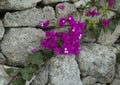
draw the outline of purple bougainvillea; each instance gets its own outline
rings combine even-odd
[[[40,27],[41,28],[47,28],[49,26],[50,22],[49,20],[47,21],[41,22]]]
[[[102,19],[103,24],[105,28],[108,28],[110,24],[110,20],[108,20],[104,18],[105,19]]]
[[[72,54],[77,55],[79,54],[81,50],[80,45],[81,47],[80,42],[80,41],[84,34],[84,30],[86,25],[85,22],[80,22],[76,21],[72,15],[68,15],[67,18],[60,18],[58,25],[61,27],[64,27],[66,23],[69,25],[69,29],[70,28],[68,33],[64,32],[56,33],[58,32],[52,31],[46,31],[46,36],[41,43],[41,47],[48,50],[52,50],[56,55],[60,54],[69,55],[74,55]]]
[[[114,0],[109,0],[108,5],[110,7],[112,7],[114,4]]]
[[[63,4],[56,6],[63,11],[65,9],[65,5],[61,5]]]

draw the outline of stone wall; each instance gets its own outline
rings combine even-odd
[[[44,38],[45,34],[43,30],[39,28],[39,23],[42,21],[50,20],[54,22],[49,26],[55,26],[56,24],[57,19],[58,19],[67,15],[67,14],[75,12],[75,17],[78,21],[81,17],[81,16],[78,9],[75,7],[74,3],[80,0],[0,0],[0,65],[1,63],[0,70],[0,85],[7,85],[8,81],[11,79],[5,72],[3,68],[4,65],[4,68],[17,67],[25,65],[27,63],[26,61],[27,55],[31,53],[31,49],[32,49],[39,46],[39,42]],[[84,43],[82,43],[82,50],[79,56],[70,56],[72,57],[67,56],[59,55],[50,59],[43,68],[41,68],[39,73],[38,74],[34,76],[33,80],[30,85],[120,85],[120,64],[116,63],[116,53],[120,51],[120,43],[119,39],[120,35],[120,23],[119,23],[116,29],[112,35],[109,31],[106,32],[102,31],[99,38],[98,39],[97,43],[93,42],[95,41],[91,35],[87,36],[83,39]],[[64,11],[58,9],[59,4],[60,5],[64,5],[65,7]],[[118,8],[120,4],[120,3],[116,3],[116,8]]]

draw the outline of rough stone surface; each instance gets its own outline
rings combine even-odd
[[[36,6],[37,3],[41,1],[42,0],[0,0],[0,10],[21,10],[29,8]]]
[[[0,19],[0,40],[1,40],[3,36],[5,31],[2,21]]]
[[[77,21],[78,20],[80,19],[80,14],[79,13],[73,4],[67,3],[61,3],[57,5],[56,6],[56,14],[58,19],[60,19],[62,17],[67,17],[65,16],[72,13]],[[64,5],[65,6],[64,10],[62,10],[59,8],[57,8],[61,5]]]
[[[6,35],[5,36],[1,44],[1,47],[2,51],[7,58],[8,62],[6,62],[10,65],[22,65],[24,64],[26,60],[26,56],[30,53],[31,53],[31,50],[36,47],[38,47],[41,40],[45,35],[43,31],[41,29],[31,28],[10,28],[10,29]]]
[[[45,81],[45,83],[47,79],[46,77],[50,78],[49,79],[47,83],[47,85],[82,85],[82,83],[80,79],[80,71],[78,67],[76,60],[75,62],[75,57],[73,56],[66,56],[60,55],[55,57],[54,57],[49,60],[47,64],[48,68],[48,69],[44,70],[42,70],[46,72],[40,72],[41,75],[37,75],[39,76],[39,79],[37,79],[38,82],[46,80]],[[34,83],[31,85],[39,85],[39,83]],[[42,73],[43,73],[44,80],[43,78],[40,77],[42,77]],[[42,83],[41,85],[46,85]],[[48,72],[47,70],[48,70],[50,71]]]
[[[66,2],[70,1],[71,2],[75,2],[79,0],[43,0],[43,3],[46,4],[52,4],[60,2]]]
[[[48,66],[44,66],[46,67],[41,68],[38,74],[36,74],[36,76],[32,83],[30,84],[33,85],[45,85],[48,81],[48,75],[49,71]]]
[[[4,21],[5,27],[15,27],[28,26],[32,27],[39,26],[40,22],[43,21],[50,20],[54,20],[55,19],[55,15],[54,11],[52,7],[46,6],[48,7],[44,7],[43,10],[41,8],[37,9],[38,8],[34,8],[27,10],[20,11],[16,12],[10,13],[9,12],[5,14]]]
[[[83,81],[83,85],[94,85],[96,83],[96,79],[94,77],[90,76],[83,78],[82,83]]]
[[[120,79],[114,79],[110,85],[120,85]]]
[[[95,83],[97,84],[93,84],[96,85],[107,85],[105,84]]]
[[[5,64],[6,63],[6,59],[0,52],[0,64]]]
[[[94,76],[92,77],[96,78],[97,83],[98,82],[105,83],[110,83],[112,80],[114,76],[115,71],[116,55],[105,46],[103,46],[98,44],[92,43],[88,43],[90,44],[83,44],[82,46],[82,50],[80,54],[77,58],[78,64],[79,62],[79,67],[81,71],[81,75],[84,76]]]
[[[114,32],[111,34],[111,32],[109,30],[105,32],[102,30],[100,35],[98,39],[98,42],[104,45],[113,45],[119,37],[120,35],[120,22],[119,24],[116,28]]]
[[[9,77],[4,70],[1,64],[0,66],[0,85],[7,85],[8,81],[9,83],[10,78]],[[4,68],[9,68],[5,66],[4,66]]]
[[[115,68],[116,71],[115,78],[120,78],[120,64],[118,62],[116,65],[116,70]]]

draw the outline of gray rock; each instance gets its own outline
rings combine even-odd
[[[3,36],[5,31],[2,21],[0,19],[0,40],[1,40]]]
[[[5,64],[6,63],[6,59],[0,52],[0,64]]]
[[[62,17],[66,17],[66,15],[71,14],[73,14],[76,20],[79,20],[80,18],[80,14],[79,13],[73,4],[67,3],[61,3],[57,5],[56,6],[56,14],[58,19],[60,19]],[[61,5],[64,5],[65,6],[64,10],[62,10],[58,7]]]
[[[115,71],[116,69],[115,78],[120,78],[120,64],[118,63],[117,62],[116,67]]]
[[[47,85],[82,85],[82,83],[80,79],[80,71],[78,67],[77,62],[75,60],[75,56],[68,56],[58,55],[60,56],[53,57],[48,61],[47,65],[48,67],[44,70],[42,70],[44,71],[39,73],[42,75],[36,75],[38,76],[37,79],[38,82],[42,81],[45,82],[41,84],[39,83],[34,83],[31,85],[45,85],[45,83],[47,79],[46,77],[48,77],[48,80]],[[45,78],[40,78],[43,76]]]
[[[104,83],[110,83],[112,80],[114,76],[115,70],[116,59],[116,55],[110,50],[105,46],[99,45],[100,44],[90,43],[88,44],[83,44],[81,53],[80,54],[77,58],[78,64],[79,62],[79,67],[81,71],[81,75],[84,76],[93,76],[96,80],[97,82]]]
[[[71,2],[75,2],[79,0],[43,0],[43,4],[52,4],[60,2],[66,2],[70,1]]]
[[[33,7],[35,7],[37,3],[41,1],[42,0],[0,0],[0,10],[21,10]]]
[[[31,28],[11,28],[5,36],[1,44],[1,47],[2,51],[6,57],[8,61],[7,63],[10,65],[14,65],[14,66],[18,65],[22,65],[26,63],[26,61],[25,63],[28,54],[31,53],[31,50],[36,47],[38,47],[41,40],[45,35],[43,31],[41,29]]]
[[[48,75],[49,71],[48,66],[44,66],[46,67],[41,68],[38,74],[36,74],[36,76],[34,80],[32,81],[31,85],[45,85],[48,81]]]
[[[119,11],[120,14],[120,7],[119,9],[120,5],[120,1],[118,0],[117,0],[115,4],[115,8]]]
[[[10,78],[3,68],[2,64],[1,66],[0,64],[0,85],[7,85],[8,81],[9,83]],[[8,66],[4,66],[5,69],[9,67]]]
[[[35,8],[30,9],[16,12],[10,13],[9,12],[5,14],[4,21],[5,27],[15,27],[28,26],[32,27],[39,26],[40,22],[43,21],[50,20],[54,20],[55,19],[55,15],[54,11],[52,7],[46,6],[48,7],[43,8],[43,11],[40,7],[39,9]]]
[[[107,84],[96,83],[96,84],[93,85],[105,85]]]
[[[120,85],[120,79],[114,79],[110,85]]]
[[[108,30],[105,32],[102,30],[100,35],[98,39],[98,42],[104,45],[113,45],[119,37],[120,35],[120,22],[119,25],[118,25],[113,33],[110,32],[110,30]]]
[[[82,83],[83,81],[83,85],[94,85],[96,83],[96,79],[95,78],[91,76],[86,76],[88,77],[83,78]]]

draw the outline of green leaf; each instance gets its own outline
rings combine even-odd
[[[38,68],[39,66],[40,68],[43,63],[43,58],[40,52],[35,52],[37,53],[34,53],[28,56],[28,61],[29,63],[38,65]]]
[[[22,68],[20,71],[21,75],[22,73],[22,77],[25,81],[26,79],[26,81],[31,79],[33,75],[33,71],[32,67],[24,67],[26,68]]]
[[[120,52],[116,54],[117,58],[116,59],[117,63],[120,63]]]
[[[15,79],[12,83],[12,85],[25,85],[26,81],[25,80],[21,78],[19,78]]]
[[[13,74],[15,69],[11,68],[7,68],[6,71],[10,76]]]

